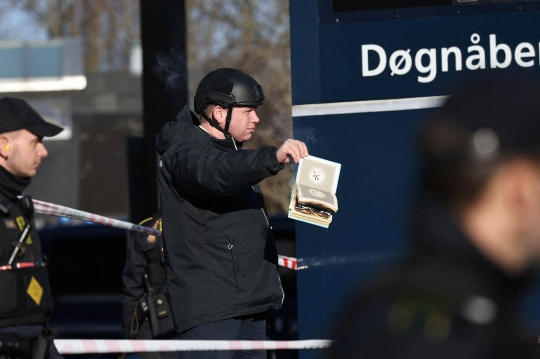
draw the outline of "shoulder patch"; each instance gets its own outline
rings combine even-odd
[[[12,219],[4,219],[4,222],[7,229],[16,229],[17,227],[14,220]]]
[[[427,340],[433,343],[439,343],[447,339],[450,332],[452,322],[455,315],[454,309],[437,299],[414,294],[407,296],[398,296],[394,301],[389,311],[386,321],[387,326],[394,334],[401,335],[405,335],[412,331],[423,333]]]
[[[25,221],[23,217],[24,216],[19,216],[15,219],[16,221],[18,226],[21,231],[24,230],[25,226]]]
[[[19,216],[15,219],[16,221],[18,226],[21,231],[24,231],[26,224],[23,216]],[[30,234],[28,234],[26,240],[25,238],[25,242],[27,245],[31,245],[33,243],[31,238]]]

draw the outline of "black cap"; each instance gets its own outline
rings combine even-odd
[[[64,129],[46,121],[25,101],[21,99],[5,97],[0,99],[0,133],[10,132],[25,129],[34,134],[40,137],[50,137],[58,134]]]
[[[451,159],[458,160],[464,156],[468,157],[472,155],[476,157],[495,158],[493,155],[511,152],[525,153],[540,150],[540,82],[535,78],[528,77],[518,74],[491,74],[475,77],[456,89],[453,95],[448,98],[444,105],[435,112],[434,121],[428,122],[426,128],[443,124],[438,127],[440,135],[434,140],[440,143],[432,143],[422,148],[423,155],[432,160]],[[444,143],[449,133],[456,130],[460,132],[459,136],[451,137],[460,140],[453,143]]]

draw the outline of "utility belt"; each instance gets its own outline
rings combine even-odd
[[[136,308],[131,321],[131,334],[138,339],[165,338],[175,332],[170,311],[169,302],[167,296],[163,293],[156,293],[149,285],[146,274],[144,280],[146,291]],[[144,325],[146,329],[141,330]]]
[[[163,293],[155,294],[153,298],[148,295],[140,301],[137,307],[136,312],[137,317],[139,322],[143,322],[148,319],[148,320],[152,319],[150,317],[155,315],[158,319],[162,319],[168,317],[170,313],[168,298]],[[151,307],[151,305],[153,305],[153,311]]]
[[[53,300],[48,277],[47,269],[44,265],[38,266],[37,265],[18,268],[14,264],[13,268],[6,270],[0,270],[0,311],[0,320],[4,325],[9,326],[13,317],[13,325],[28,324],[42,324],[40,323],[24,323],[24,317],[30,316],[34,316],[42,314],[46,316],[52,312],[53,308]]]
[[[0,358],[17,359],[46,359],[50,357],[49,353],[52,347],[55,333],[52,329],[53,328],[45,327],[38,337],[33,339],[23,338],[17,335],[5,334],[0,334]]]

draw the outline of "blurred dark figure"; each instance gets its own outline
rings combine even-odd
[[[128,241],[126,259],[122,277],[123,284],[122,297],[122,336],[126,339],[171,339],[177,336],[172,320],[169,307],[165,284],[165,271],[163,263],[163,247],[161,237],[141,233],[133,232]],[[140,357],[150,359],[156,359],[177,356],[177,353],[138,353],[127,355],[131,358]],[[141,225],[161,230],[161,218],[154,216],[140,223]]]
[[[333,336],[336,341],[329,353],[330,358],[398,358],[402,359],[443,358],[529,358],[536,349],[536,336],[525,333],[518,320],[517,300],[533,279],[532,271],[540,259],[540,88],[536,82],[517,77],[507,78],[484,77],[468,83],[457,91],[424,127],[419,140],[419,148],[424,167],[419,190],[412,211],[412,229],[413,249],[404,261],[380,277],[354,299],[337,325]]]

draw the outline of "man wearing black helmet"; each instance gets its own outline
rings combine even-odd
[[[32,199],[28,196],[20,197],[22,193],[35,175],[42,161],[48,154],[41,138],[47,136],[55,136],[63,129],[47,122],[23,100],[14,98],[1,98],[0,103],[0,292],[0,338],[2,342],[0,346],[0,357],[13,358],[36,358],[61,357],[52,345],[52,329],[45,327],[52,312],[53,304],[46,266],[41,249],[41,244],[34,224]]]
[[[257,107],[263,104],[264,98],[262,87],[250,76],[238,70],[225,68],[216,70],[205,76],[198,87],[194,102],[195,114],[185,107],[175,121],[168,122],[161,130],[156,146],[161,159],[159,165],[159,189],[166,254],[167,285],[174,322],[181,339],[248,340],[264,340],[266,330],[265,316],[268,311],[280,308],[284,298],[277,265],[277,253],[261,191],[257,184],[265,178],[275,175],[290,161],[297,162],[308,154],[305,144],[295,140],[287,140],[279,149],[271,146],[252,150],[241,150],[242,143],[250,139],[260,120],[256,113]],[[243,355],[265,357],[264,351],[246,352],[184,352],[182,357],[239,357]]]
[[[426,124],[420,136],[419,147],[424,166],[412,214],[412,249],[402,262],[381,276],[352,301],[337,324],[333,336],[336,341],[330,351],[330,358],[424,359],[439,358],[485,359],[490,358],[538,358],[537,334],[527,333],[521,324],[518,303],[530,283],[540,259],[540,119],[539,84],[519,77],[498,76],[478,79],[460,88]]]

